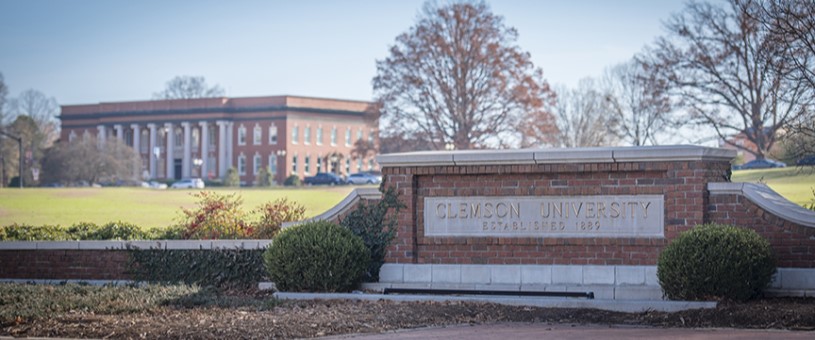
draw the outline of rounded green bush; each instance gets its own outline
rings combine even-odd
[[[361,281],[370,260],[370,255],[362,240],[350,231],[336,224],[324,221],[316,221],[285,229],[278,234],[263,255],[263,260],[270,277],[280,291],[309,291],[326,292],[349,291],[357,287]]]
[[[769,284],[776,271],[775,259],[768,241],[752,230],[727,225],[705,224],[683,233],[669,244],[659,256],[657,272],[658,279],[666,297],[673,300],[719,300],[724,299],[742,301],[759,296]]]
[[[301,186],[302,184],[300,177],[296,175],[292,175],[287,177],[284,181],[284,186]]]

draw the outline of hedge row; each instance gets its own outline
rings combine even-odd
[[[155,228],[144,230],[134,224],[118,221],[120,222],[110,222],[101,226],[93,223],[84,222],[78,223],[66,228],[56,225],[47,225],[37,226],[22,224],[16,224],[0,227],[0,241],[62,241],[85,240],[155,240],[168,239],[172,240],[181,239],[181,229],[177,227]]]

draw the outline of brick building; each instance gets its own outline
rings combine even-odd
[[[332,172],[343,175],[354,172],[378,169],[373,152],[362,155],[352,152],[359,139],[378,150],[378,113],[370,102],[290,96],[264,97],[183,99],[104,103],[83,105],[66,105],[61,107],[61,141],[72,141],[78,138],[96,138],[102,141],[108,138],[121,138],[126,144],[135,148],[141,157],[141,169],[133,169],[144,179],[176,179],[198,177],[209,179],[223,178],[229,168],[234,167],[239,171],[242,184],[252,184],[260,168],[268,167],[279,184],[289,175],[308,176],[318,172]]]

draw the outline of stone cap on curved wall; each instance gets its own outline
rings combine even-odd
[[[376,188],[356,188],[340,202],[322,214],[304,220],[298,221],[286,222],[282,223],[282,228],[286,228],[308,222],[324,220],[331,221],[338,220],[340,216],[341,216],[349,211],[361,200],[378,200],[382,198],[382,193]]]
[[[535,164],[578,163],[605,163],[708,160],[729,161],[737,155],[735,150],[688,145],[672,145],[668,146],[618,147],[562,148],[517,149],[489,150],[432,151],[386,154],[377,156],[377,162],[384,167],[413,166],[446,166],[469,165],[512,165]]]
[[[784,198],[764,184],[750,183],[708,183],[708,189],[711,195],[720,194],[726,194],[739,195],[745,197],[758,206],[768,212],[780,218],[803,226],[815,228],[815,211],[806,209]]]

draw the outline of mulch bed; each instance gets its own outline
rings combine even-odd
[[[716,327],[789,329],[806,331],[815,330],[815,298],[776,298],[743,303],[722,303],[715,309],[686,311],[675,313],[652,312],[636,313],[624,313],[585,309],[561,309],[505,306],[492,304],[452,302],[332,301],[284,301],[270,308],[244,307],[199,307],[165,306],[149,312],[105,315],[74,311],[43,319],[13,322],[0,327],[0,335],[21,337],[126,338],[295,338],[357,333],[377,333],[409,328],[506,322],[523,322],[569,324],[635,325],[659,327],[691,327],[695,328]],[[265,293],[257,293],[247,299],[267,300],[271,298]]]

